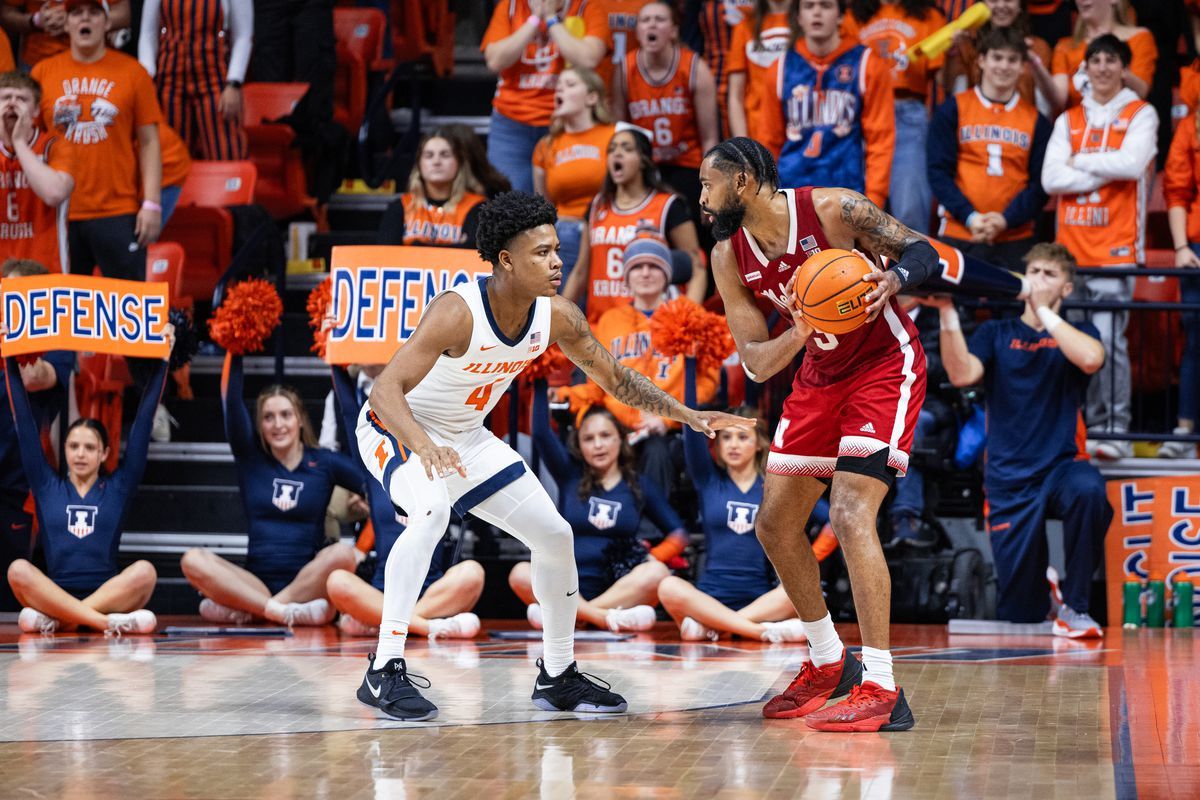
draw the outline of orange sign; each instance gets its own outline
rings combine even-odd
[[[327,340],[326,359],[330,364],[386,364],[399,347],[411,336],[430,301],[438,294],[454,286],[491,273],[491,265],[481,260],[475,251],[466,249],[394,246],[356,246],[333,248],[331,269],[332,283],[333,323]]]
[[[169,315],[166,284],[120,280],[80,275],[49,275],[7,278],[3,283],[1,304],[7,330],[0,347],[4,357],[55,350],[107,353],[146,358],[166,358],[170,348],[164,331]]]
[[[1168,586],[1180,578],[1190,577],[1194,583],[1200,584],[1200,476],[1172,476],[1157,479],[1157,488],[1153,505],[1154,523],[1153,541],[1150,548],[1150,578],[1165,580]]]
[[[1133,479],[1111,480],[1107,482],[1107,494],[1114,513],[1105,541],[1106,592],[1109,626],[1122,625],[1123,585],[1128,580],[1146,580],[1149,575],[1149,560],[1154,527],[1154,506],[1158,479]]]

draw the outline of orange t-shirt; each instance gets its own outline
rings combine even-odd
[[[685,383],[685,358],[681,356],[668,357],[654,349],[651,340],[649,316],[629,303],[612,308],[605,312],[592,329],[596,339],[606,347],[621,364],[644,375],[665,392],[683,403]],[[643,416],[640,410],[621,403],[605,393],[591,380],[561,392],[574,409],[600,402],[626,427],[637,430],[643,423]],[[697,370],[697,401],[702,404],[709,402],[715,394],[719,380],[719,368],[707,371]],[[668,421],[668,428],[677,429],[680,423]]]
[[[1174,132],[1163,174],[1163,191],[1168,208],[1181,207],[1187,209],[1187,238],[1190,243],[1200,242],[1200,192],[1197,187],[1200,182],[1200,141],[1197,137],[1196,117],[1193,111],[1181,120]]]
[[[763,18],[758,44],[755,43],[753,18],[745,20],[734,29],[727,64],[727,74],[746,73],[743,104],[745,111],[748,130],[760,130],[763,123],[763,106],[767,103],[778,102],[775,91],[775,63],[785,52],[791,40],[790,14],[768,14]]]
[[[0,28],[0,73],[15,71],[16,65],[12,55],[12,49],[10,39],[4,31]]]
[[[1186,105],[1189,111],[1194,112],[1200,99],[1200,58],[1180,69],[1180,84],[1179,89],[1181,102]]]
[[[958,125],[956,136],[958,151],[956,184],[978,212],[1003,212],[1009,204],[1029,183],[1029,164],[1038,117],[1037,108],[1017,94],[1006,104],[988,101],[976,87],[957,94],[952,100],[957,105]],[[971,240],[972,234],[963,223],[939,205],[940,226],[938,235],[964,240]],[[1033,222],[1004,231],[996,238],[1003,242],[1027,238],[1033,234]]]
[[[588,321],[594,323],[609,309],[630,302],[629,290],[624,278],[623,255],[626,244],[634,239],[639,226],[652,227],[666,238],[672,227],[668,219],[674,206],[683,206],[674,194],[663,192],[650,192],[645,199],[632,208],[624,209],[610,203],[601,195],[597,195],[592,205],[588,218],[589,248],[589,268],[586,303]]]
[[[923,20],[910,16],[899,5],[881,5],[879,11],[859,29],[859,40],[893,65],[893,85],[895,90],[923,97],[928,95],[932,74],[944,65],[944,54],[928,59],[922,58],[910,61],[906,53],[909,48],[944,27],[947,23],[944,15],[935,8],[929,9]]]
[[[558,74],[565,66],[563,58],[546,31],[537,34],[518,60],[499,74],[493,104],[495,110],[511,120],[531,126],[548,126],[554,105],[554,95]],[[480,47],[482,52],[491,44],[504,39],[516,32],[532,15],[527,0],[509,0],[497,3]],[[594,31],[597,36],[604,26],[604,18],[598,9],[590,10],[585,0],[571,0],[561,17],[582,16],[586,31]]]
[[[162,174],[161,187],[182,186],[190,172],[191,160],[186,146],[176,132],[166,122],[161,122],[158,126],[162,158]]]
[[[639,50],[627,56],[624,74],[625,98],[630,122],[653,132],[653,159],[658,164],[672,164],[680,167],[699,168],[703,157],[694,101],[694,94],[699,58],[695,52],[684,46],[677,44],[672,62],[672,67],[664,78],[658,81],[652,80],[642,67]]]
[[[533,166],[545,172],[547,198],[555,205],[560,217],[583,218],[592,199],[603,186],[606,169],[606,149],[615,129],[614,124],[595,125],[586,131],[574,133],[563,132],[552,140],[547,135],[538,142],[533,155]]]
[[[8,258],[27,258],[40,262],[52,272],[63,272],[67,264],[67,238],[66,203],[57,207],[48,205],[39,198],[30,186],[16,155],[0,145],[0,207],[6,209],[5,219],[0,224],[0,260]],[[73,148],[58,137],[38,131],[31,148],[44,163],[61,172],[76,175]]]
[[[604,40],[606,45],[606,55],[597,66],[595,71],[600,75],[611,92],[613,78],[616,72],[624,63],[626,55],[637,49],[636,24],[639,10],[647,0],[589,0],[586,11],[600,16],[604,20],[603,30],[593,30],[589,24],[586,28],[586,35],[594,35]],[[585,24],[588,19],[585,13]]]
[[[43,86],[41,113],[48,126],[75,145],[78,170],[74,173],[76,184],[70,206],[69,218],[74,221],[137,213],[139,206],[138,165],[136,133],[140,126],[158,124],[163,120],[152,79],[136,60],[120,52],[108,50],[98,62],[87,64],[76,62],[69,51],[44,60],[33,67],[32,76]]]
[[[1112,180],[1089,194],[1064,194],[1058,196],[1056,241],[1066,246],[1082,266],[1132,266],[1144,261],[1144,225],[1146,217],[1146,202],[1138,180]],[[1140,111],[1150,107],[1145,101],[1135,100],[1127,104],[1107,126],[1093,129],[1081,104],[1067,110],[1072,154],[1119,150],[1131,122]]]
[[[1084,57],[1087,46],[1087,41],[1076,42],[1072,37],[1065,37],[1056,44],[1053,51],[1050,72],[1055,75],[1063,74],[1069,76],[1068,107],[1078,105],[1082,98],[1081,91],[1086,89],[1088,84],[1085,68]],[[1157,48],[1153,36],[1148,30],[1142,29],[1133,34],[1126,42],[1131,49],[1132,59],[1129,68],[1131,73],[1148,83],[1152,82],[1158,55]]]

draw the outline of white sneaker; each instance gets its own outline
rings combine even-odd
[[[538,603],[532,603],[527,608],[527,619],[532,628],[539,630],[543,630],[543,619],[541,607]]]
[[[610,609],[607,613],[607,625],[612,632],[628,631],[646,631],[653,627],[657,619],[655,609],[647,605],[639,605],[626,609]]]
[[[1087,449],[1089,453],[1099,460],[1106,461],[1114,461],[1124,458],[1131,458],[1133,452],[1131,443],[1127,441],[1109,440],[1093,440],[1088,443]]]
[[[51,634],[55,632],[59,626],[59,621],[30,607],[23,607],[18,618],[18,626],[21,631],[27,633],[36,633]]]
[[[763,622],[764,630],[761,636],[762,641],[774,643],[801,643],[807,641],[802,624],[798,617],[776,622]]]
[[[1177,459],[1195,459],[1198,455],[1195,442],[1177,441],[1168,441],[1162,443],[1157,453],[1158,458]],[[1190,435],[1193,431],[1182,427],[1178,427],[1173,430],[1173,435]]]
[[[329,624],[333,620],[336,610],[327,600],[320,598],[315,600],[302,603],[288,603],[285,607],[284,624],[289,628],[299,625],[304,626],[317,626]]]
[[[680,624],[680,635],[682,641],[717,641],[719,637],[719,632],[705,627],[700,623],[691,617],[685,617]]]
[[[1056,616],[1063,603],[1063,599],[1060,586],[1060,579],[1057,570],[1052,566],[1048,566],[1046,572],[1046,576],[1049,586],[1051,605],[1051,615]]]
[[[467,639],[473,638],[479,633],[481,626],[479,617],[473,613],[464,612],[448,618],[437,618],[429,620],[429,627],[428,638],[432,640],[440,638]]]
[[[161,402],[157,407],[152,421],[151,436],[151,440],[155,442],[170,442],[171,438],[171,426],[174,421],[167,409]]]
[[[1060,608],[1053,625],[1053,635],[1071,638],[1103,638],[1103,628],[1088,613],[1074,611],[1070,606],[1063,604]]]
[[[199,606],[199,613],[204,620],[215,623],[236,624],[246,624],[252,620],[252,615],[245,611],[228,607],[218,603],[208,598],[203,598]]]
[[[156,632],[157,622],[154,613],[146,609],[139,609],[129,613],[113,613],[107,615],[108,626],[105,632],[106,636],[111,635],[120,636],[127,633],[132,634],[148,634]]]
[[[339,618],[337,624],[339,629],[344,633],[350,636],[377,636],[379,632],[378,626],[370,626],[362,622],[356,618],[346,613],[342,613]]]

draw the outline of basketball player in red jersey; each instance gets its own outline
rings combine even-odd
[[[894,731],[911,729],[915,720],[894,680],[889,645],[890,579],[874,521],[896,475],[904,473],[925,388],[925,358],[914,326],[892,298],[899,291],[919,284],[938,270],[938,255],[931,245],[855,191],[836,188],[779,189],[774,159],[761,143],[739,136],[710,149],[701,167],[702,207],[714,220],[713,272],[742,361],[752,380],[763,381],[785,368],[805,349],[805,358],[784,406],[769,456],[763,502],[756,521],[757,534],[802,620],[812,656],[785,692],[765,704],[764,717],[805,719],[810,728],[833,731]],[[834,335],[814,331],[801,317],[792,298],[793,277],[808,256],[828,248],[856,249],[876,264],[880,255],[893,260],[892,268],[865,276],[877,285],[866,298],[869,322],[849,333]],[[830,519],[846,558],[864,647],[862,664],[848,653],[836,633],[822,595],[817,561],[803,536],[803,521],[831,483]],[[772,339],[754,294],[766,295],[794,323],[787,333]],[[826,709],[827,700],[849,695]]]

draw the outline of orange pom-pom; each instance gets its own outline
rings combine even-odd
[[[700,370],[716,369],[733,351],[734,344],[724,317],[707,311],[689,299],[681,297],[663,304],[655,311],[650,320],[652,346],[662,354],[671,357],[679,355],[696,357]]]
[[[309,316],[309,325],[313,330],[314,343],[310,349],[324,360],[326,343],[329,331],[327,323],[331,312],[332,298],[332,285],[330,276],[326,278],[312,290],[307,298],[306,309]]]
[[[240,355],[261,350],[265,341],[279,325],[283,310],[283,304],[274,286],[264,279],[251,278],[240,282],[229,289],[223,301],[208,322],[209,333],[214,342],[232,355]]]
[[[558,345],[554,344],[528,366],[521,374],[520,378],[532,381],[548,378],[561,372],[567,368],[571,362]]]

